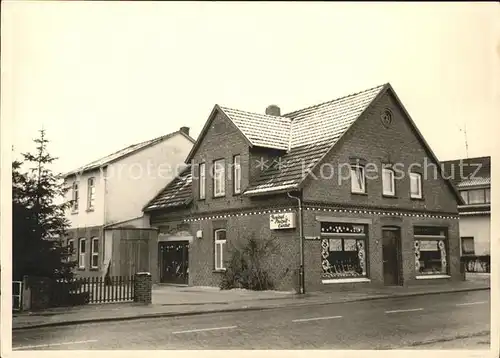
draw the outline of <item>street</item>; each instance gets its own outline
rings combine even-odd
[[[147,319],[22,330],[13,332],[13,350],[71,349],[76,350],[105,349],[140,350],[167,349],[401,349],[405,348],[422,349],[436,349],[435,345],[444,342],[446,349],[465,349],[461,340],[473,338],[475,343],[466,345],[467,349],[489,349],[490,311],[490,291],[473,291],[336,304],[255,311],[247,311],[179,317]]]

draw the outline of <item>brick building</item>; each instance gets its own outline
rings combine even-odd
[[[274,238],[278,248],[268,261],[271,275],[278,290],[300,289],[301,270],[306,290],[340,289],[357,285],[404,285],[410,283],[460,279],[459,264],[460,251],[457,204],[462,201],[454,186],[442,177],[439,163],[390,85],[387,84],[284,115],[276,105],[270,106],[261,114],[215,106],[185,162],[191,165],[143,208],[149,214],[151,225],[158,228],[158,240],[151,243],[152,257],[157,257],[159,261],[151,266],[154,282],[172,282],[193,285],[218,286],[231,253],[231,247],[252,235],[259,239]]]

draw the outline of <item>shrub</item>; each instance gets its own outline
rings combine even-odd
[[[274,284],[265,266],[267,258],[276,251],[275,238],[257,240],[253,235],[249,238],[247,238],[242,246],[233,246],[230,259],[226,263],[226,270],[220,284],[221,289],[243,288],[253,290],[269,290],[274,288]]]

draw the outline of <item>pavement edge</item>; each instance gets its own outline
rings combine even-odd
[[[17,331],[26,330],[49,327],[64,326],[91,323],[96,323],[133,320],[154,318],[187,316],[228,312],[249,311],[261,311],[289,307],[318,306],[332,304],[339,304],[353,302],[369,301],[393,298],[408,297],[464,292],[490,290],[490,287],[482,287],[478,288],[469,288],[454,290],[448,290],[429,292],[408,293],[373,296],[337,301],[307,302],[289,303],[267,306],[256,307],[246,306],[235,308],[208,310],[202,310],[186,312],[172,312],[150,313],[130,316],[94,318],[63,321],[38,324],[33,324],[23,327],[13,327],[11,331]]]

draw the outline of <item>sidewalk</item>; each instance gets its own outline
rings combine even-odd
[[[481,290],[490,289],[489,276],[476,275],[469,276],[465,282],[446,283],[401,287],[386,287],[378,289],[365,288],[341,292],[314,292],[298,295],[293,292],[282,292],[270,291],[256,292],[244,290],[234,290],[222,291],[217,288],[209,287],[194,287],[154,286],[153,291],[153,301],[151,305],[129,303],[99,304],[69,308],[57,308],[34,313],[28,312],[13,314],[13,330],[49,326],[57,326],[81,323],[111,321],[145,318],[190,315],[219,312],[227,312],[245,310],[261,310],[275,308],[327,304],[410,296]]]

